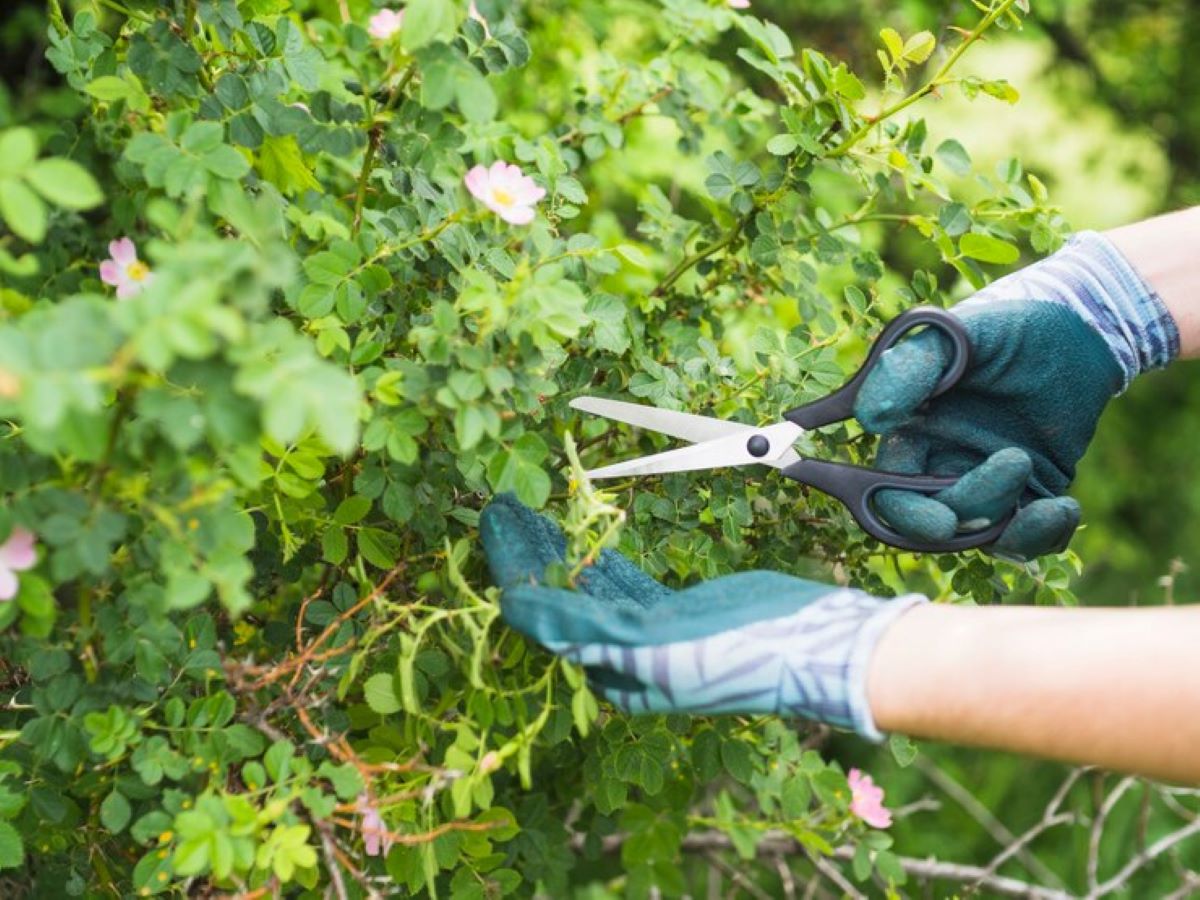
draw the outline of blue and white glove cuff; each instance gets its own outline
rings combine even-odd
[[[929,602],[928,598],[919,594],[908,594],[891,600],[881,601],[879,610],[866,621],[857,635],[849,656],[846,682],[849,688],[847,702],[855,731],[872,742],[881,742],[885,736],[878,728],[870,709],[867,696],[867,679],[869,666],[877,644],[883,635],[898,618],[916,606]]]
[[[769,713],[814,719],[854,731],[876,743],[883,739],[869,708],[866,689],[869,665],[878,641],[897,617],[928,598],[915,594],[885,600],[853,588],[836,588],[785,616],[757,621],[690,640],[633,646],[596,642],[545,642],[547,648],[574,663],[628,679],[624,686],[595,686],[610,701],[628,712]]]
[[[999,279],[964,302],[963,306],[1002,299],[1021,299],[1049,301],[1070,307],[1103,337],[1123,372],[1122,392],[1142,372],[1165,366],[1179,354],[1180,338],[1176,323],[1160,297],[1142,278],[1118,249],[1105,236],[1093,231],[1075,233],[1058,252],[1037,263]]]

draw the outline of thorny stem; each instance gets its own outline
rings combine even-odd
[[[651,296],[660,296],[676,282],[680,277],[697,264],[735,242],[756,211],[757,206],[737,220],[733,226],[714,242],[698,250],[681,260],[659,283],[651,292]]]
[[[903,110],[934,91],[944,83],[947,75],[970,46],[989,28],[1015,4],[1018,0],[1004,0],[981,20],[946,59],[929,80],[915,91],[891,105],[884,108],[874,116],[869,118],[864,125],[852,133],[839,145],[827,154],[827,158],[841,157],[870,133],[875,126]]]

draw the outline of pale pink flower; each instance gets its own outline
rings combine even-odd
[[[874,783],[873,779],[856,768],[852,768],[849,773],[848,780],[852,795],[849,811],[868,825],[878,828],[887,828],[893,823],[890,811],[883,805],[884,791]]]
[[[751,5],[750,0],[727,0],[727,7],[734,9],[748,9]]]
[[[382,9],[369,19],[368,33],[372,37],[379,40],[387,40],[399,32],[402,26],[404,14],[403,10]]]
[[[153,275],[149,267],[138,259],[136,247],[133,241],[126,236],[109,243],[110,259],[104,260],[99,267],[100,276],[103,282],[116,287],[116,294],[119,299],[126,299],[134,296],[153,280]]]
[[[363,835],[365,853],[369,856],[378,856],[389,851],[393,843],[388,834],[388,830],[377,808],[372,802],[368,794],[364,792],[357,799],[357,808],[362,817],[362,822],[360,828]]]
[[[471,0],[468,10],[468,14],[470,18],[476,20],[482,27],[486,38],[491,39],[491,33],[487,21],[479,11],[474,1],[475,0]]]
[[[499,159],[488,168],[478,165],[472,168],[463,180],[470,193],[503,219],[511,224],[524,225],[532,221],[535,214],[534,205],[545,196],[545,190],[539,186],[516,165],[510,165]]]
[[[28,570],[37,563],[37,552],[34,546],[35,537],[32,532],[18,525],[12,529],[8,538],[0,547],[0,600],[7,601],[13,599],[18,591],[19,584],[16,572]]]

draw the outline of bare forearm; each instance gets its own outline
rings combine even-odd
[[[868,701],[878,726],[886,731],[1017,752],[1189,782],[1200,781],[1200,611],[1183,608],[1127,609],[1059,609],[1024,607],[958,607],[927,604],[903,615],[879,641],[868,676]]]
[[[1111,230],[1105,233],[1143,278],[1161,297],[1175,321],[1180,333],[1181,355],[1185,357],[1200,356],[1200,207],[1193,207]]]

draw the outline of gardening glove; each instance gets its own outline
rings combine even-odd
[[[1058,253],[995,282],[951,310],[965,325],[973,348],[970,366],[958,384],[935,399],[929,396],[952,358],[948,341],[934,329],[925,330],[886,352],[864,383],[856,402],[856,417],[867,430],[882,434],[875,465],[893,472],[962,476],[961,482],[933,497],[898,491],[879,492],[877,509],[901,534],[927,542],[946,540],[960,528],[976,528],[998,519],[1020,504],[1012,521],[988,552],[1021,560],[1064,549],[1081,519],[1078,502],[1064,495],[1109,399],[1125,389],[1140,372],[1166,365],[1180,351],[1177,326],[1162,301],[1107,239],[1096,232],[1077,233]]]
[[[577,578],[578,591],[541,585],[546,566],[563,560],[566,542],[559,528],[506,493],[485,507],[480,522],[482,542],[494,580],[502,589],[501,616],[513,628],[574,663],[584,667],[594,688],[613,704],[629,712],[770,713],[814,719],[855,731],[871,740],[882,740],[866,702],[867,666],[880,636],[899,615],[927,599],[915,594],[887,601],[854,589],[834,587],[770,571],[752,571],[719,578],[677,592],[647,576],[621,555],[608,549]]]

